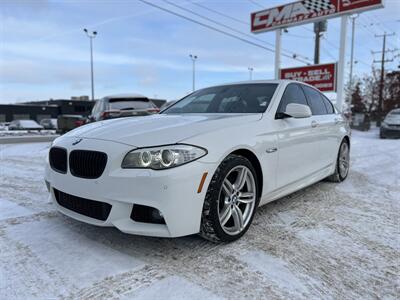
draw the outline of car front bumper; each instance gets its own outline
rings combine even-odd
[[[114,226],[123,232],[133,234],[164,237],[175,237],[199,233],[204,198],[210,179],[210,174],[206,178],[202,191],[197,192],[204,173],[213,174],[213,164],[205,163],[198,160],[175,168],[165,170],[125,169],[120,168],[123,157],[134,148],[128,145],[106,141],[90,139],[83,139],[78,145],[72,146],[74,139],[66,138],[56,142],[56,146],[65,148],[69,152],[76,149],[102,151],[108,154],[107,165],[102,175],[96,179],[87,179],[73,176],[69,170],[64,174],[54,171],[47,162],[46,166],[45,179],[49,189],[51,199],[59,211],[68,216],[84,222],[100,226]],[[112,208],[105,221],[89,217],[66,208],[57,202],[55,190],[78,197],[110,204]],[[135,204],[156,208],[163,216],[165,224],[137,222],[130,217]]]
[[[395,126],[397,127],[396,128],[388,127],[381,127],[380,130],[380,135],[381,137],[392,138],[400,138],[400,127]]]

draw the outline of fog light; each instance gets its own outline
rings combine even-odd
[[[162,214],[158,209],[151,207],[142,205],[134,204],[132,208],[131,214],[130,218],[134,221],[137,222],[146,223],[161,224],[165,224],[165,221]]]
[[[155,222],[155,223],[159,223],[164,221],[163,215],[162,214],[159,210],[155,209],[153,209],[151,214],[152,218]]]

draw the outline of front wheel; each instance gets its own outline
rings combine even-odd
[[[345,138],[340,145],[334,174],[326,178],[330,181],[335,182],[340,182],[344,181],[347,177],[349,171],[350,165],[350,147],[348,142]]]
[[[236,155],[229,155],[221,164],[216,171],[212,179],[206,194],[203,208],[202,217],[201,230],[200,234],[205,238],[215,242],[230,242],[239,238],[248,230],[253,218],[259,202],[258,191],[258,184],[255,170],[249,160],[242,156]]]

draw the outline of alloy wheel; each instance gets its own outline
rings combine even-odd
[[[232,235],[238,234],[247,226],[251,219],[255,208],[256,198],[256,184],[254,176],[250,169],[245,166],[240,165],[232,169],[225,177],[219,194],[218,213],[220,224],[225,233]]]
[[[343,142],[340,148],[339,157],[339,172],[341,177],[344,178],[346,177],[349,170],[349,164],[350,158],[349,147],[347,143],[345,142]]]

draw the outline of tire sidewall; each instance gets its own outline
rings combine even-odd
[[[340,170],[340,153],[342,145],[345,143],[347,144],[349,153],[349,168],[350,170],[350,146],[348,142],[344,139],[343,139],[340,145],[338,153],[336,165],[338,177],[340,181],[340,182],[344,181],[347,177],[349,173],[349,170],[347,172],[345,176],[342,176]]]
[[[250,226],[254,217],[255,213],[259,203],[259,185],[257,175],[255,170],[249,160],[244,157],[236,155],[229,155],[221,164],[214,175],[211,183],[207,192],[210,200],[210,218],[213,224],[213,228],[215,233],[221,241],[228,242],[233,241],[239,238],[244,235]],[[235,235],[230,235],[225,232],[220,224],[218,212],[219,208],[219,199],[221,187],[226,175],[234,168],[238,166],[245,166],[251,171],[255,181],[256,191],[256,200],[253,212],[248,223],[244,229],[239,233]]]

